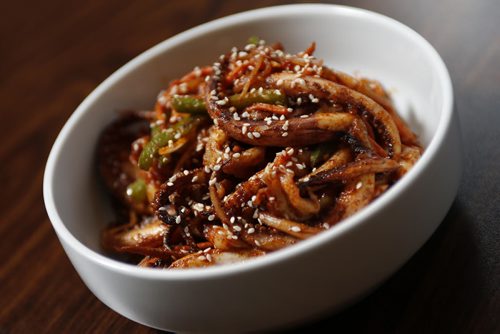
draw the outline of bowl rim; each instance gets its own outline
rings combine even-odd
[[[413,184],[427,168],[440,148],[451,124],[453,113],[453,92],[451,80],[445,64],[431,44],[415,31],[402,23],[385,15],[364,9],[348,6],[328,4],[291,4],[255,9],[226,16],[194,27],[167,39],[148,49],[118,69],[94,89],[75,110],[66,122],[56,139],[50,152],[45,169],[43,184],[43,194],[46,210],[54,229],[61,240],[87,260],[114,272],[128,275],[138,278],[180,281],[226,277],[264,268],[274,265],[320,247],[348,233],[368,220],[370,216],[375,215]],[[386,25],[398,30],[416,43],[431,61],[439,79],[438,81],[443,94],[443,104],[438,126],[422,156],[407,174],[374,202],[340,223],[311,238],[302,241],[290,247],[239,263],[227,265],[199,268],[160,270],[152,268],[143,268],[116,260],[101,254],[87,247],[70,232],[59,215],[54,199],[53,186],[55,179],[54,170],[66,137],[71,133],[88,108],[103,94],[131,71],[164,52],[195,37],[213,32],[220,29],[229,29],[234,25],[283,16],[326,13],[333,15],[347,15]]]

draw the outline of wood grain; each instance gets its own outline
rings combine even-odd
[[[153,45],[177,33],[201,23],[243,10],[286,3],[291,1],[211,1],[195,0],[169,1],[151,0],[126,2],[115,0],[79,2],[50,0],[46,1],[3,1],[0,5],[0,98],[1,104],[0,191],[0,256],[0,333],[151,333],[156,331],[123,318],[98,301],[80,280],[65,255],[52,229],[44,208],[41,187],[45,162],[52,144],[65,121],[81,101],[105,78],[129,60]],[[287,332],[454,333],[500,333],[500,154],[500,37],[499,31],[500,3],[494,0],[396,1],[377,1],[359,0],[339,2],[380,12],[403,22],[427,38],[444,58],[454,82],[456,105],[460,115],[464,141],[465,169],[459,193],[450,211],[436,233],[406,265],[371,295],[339,314],[333,314]]]

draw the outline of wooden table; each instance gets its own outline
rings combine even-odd
[[[52,0],[48,1],[2,1],[0,5],[0,108],[1,112],[0,219],[0,333],[120,332],[147,333],[155,331],[126,319],[106,307],[84,286],[66,257],[47,218],[42,199],[42,181],[45,162],[53,141],[66,120],[77,106],[100,82],[126,62],[151,46],[179,32],[204,22],[247,9],[285,3],[286,1],[212,1],[205,0],[161,1],[157,0],[127,1],[116,0],[79,2]],[[412,333],[500,333],[500,48],[500,3],[495,0],[358,1],[339,2],[380,12],[407,24],[429,40],[443,57],[451,73],[464,138],[465,170],[458,195],[446,218],[433,236],[405,266],[371,295],[351,308],[315,323],[308,324],[296,331]]]

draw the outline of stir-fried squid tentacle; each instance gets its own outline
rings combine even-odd
[[[323,171],[315,174],[310,177],[305,177],[301,179],[299,184],[303,187],[310,186],[317,186],[324,185],[327,183],[336,181],[349,180],[362,175],[370,173],[385,173],[393,171],[399,168],[398,163],[392,160],[380,158],[370,158],[351,162],[342,166]]]
[[[287,95],[296,95],[305,92],[313,94],[316,98],[325,99],[335,102],[351,106],[359,110],[358,112],[365,117],[371,118],[375,128],[378,130],[378,134],[383,138],[387,150],[391,156],[397,157],[401,151],[401,141],[398,130],[393,119],[385,109],[368,97],[345,86],[340,85],[328,80],[311,76],[301,77],[299,81],[295,75],[288,73],[280,73],[269,76],[267,80],[268,84],[272,86],[276,86],[278,81],[281,82],[280,87],[282,87]],[[321,129],[326,129],[330,130],[331,122],[319,122],[318,127]]]
[[[279,250],[311,237],[353,215],[381,195],[416,163],[422,153],[417,138],[397,113],[388,94],[378,82],[362,78],[356,78],[324,66],[323,61],[314,57],[315,42],[298,54],[286,54],[280,44],[267,45],[262,41],[253,41],[240,50],[233,49],[212,66],[197,67],[181,78],[174,81],[159,95],[153,112],[136,112],[120,119],[105,131],[100,142],[99,155],[100,172],[108,188],[118,199],[120,212],[126,213],[117,221],[125,221],[129,223],[110,227],[103,232],[102,241],[104,248],[111,252],[131,255],[131,260],[146,268],[189,268],[228,264],[243,261]]]

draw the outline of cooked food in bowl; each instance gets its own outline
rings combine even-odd
[[[375,200],[404,175],[420,157],[422,149],[416,136],[398,115],[387,92],[379,82],[369,79],[357,78],[325,66],[321,60],[314,57],[315,43],[297,54],[286,53],[280,43],[269,45],[253,37],[242,49],[234,48],[211,66],[199,67],[169,85],[158,97],[153,111],[126,111],[102,133],[98,148],[98,161],[100,174],[116,205],[117,222],[103,232],[102,241],[103,247],[111,252],[129,254],[131,260],[144,267],[171,268],[191,268],[238,262],[289,246],[331,227]]]

